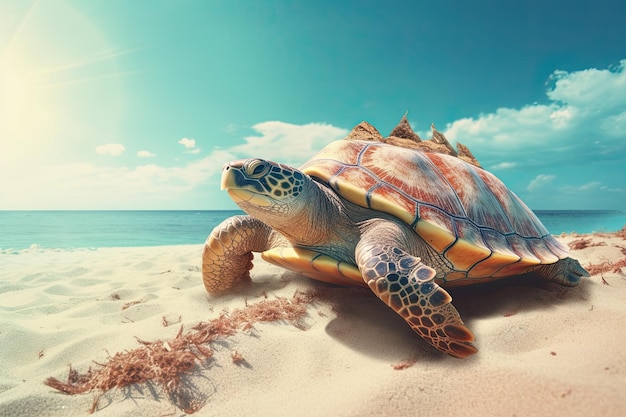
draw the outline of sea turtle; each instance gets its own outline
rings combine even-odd
[[[331,142],[299,169],[262,159],[248,159],[228,163],[223,168],[221,186],[248,215],[230,217],[213,229],[204,246],[202,271],[205,287],[210,294],[222,293],[250,279],[253,252],[261,252],[263,259],[310,277],[335,284],[367,286],[408,323],[411,328],[436,348],[455,357],[466,357],[476,352],[473,334],[464,324],[444,287],[472,284],[532,272],[563,285],[573,286],[588,274],[577,261],[569,257],[567,248],[552,236],[528,207],[496,177],[480,167],[467,148],[460,146],[458,154],[433,126],[433,140],[423,141],[412,131],[405,117],[386,139],[366,122],[361,123],[343,140]]]

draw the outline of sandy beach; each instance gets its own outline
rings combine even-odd
[[[572,246],[572,255],[594,274],[576,288],[566,288],[534,278],[519,278],[483,286],[453,290],[454,303],[477,338],[478,354],[464,361],[440,354],[415,335],[402,320],[365,289],[348,289],[328,286],[269,265],[256,256],[252,285],[239,293],[214,298],[205,293],[200,273],[201,245],[62,251],[33,249],[0,253],[0,416],[87,416],[97,397],[94,416],[177,416],[193,410],[200,416],[623,416],[626,411],[626,349],[626,232],[610,234],[564,235],[559,238]],[[170,350],[199,324],[236,318],[258,305],[279,300],[302,307],[300,317],[243,319],[235,323],[234,334],[221,336],[205,347],[213,356],[198,358],[173,391],[157,381],[74,395],[64,394],[43,383],[49,376],[67,382],[70,365],[79,374],[102,368],[115,353],[134,352],[151,344]]]

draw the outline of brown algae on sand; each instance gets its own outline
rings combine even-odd
[[[307,305],[317,299],[317,294],[313,292],[296,293],[292,298],[278,298],[248,305],[244,308],[222,313],[218,318],[197,324],[185,332],[181,326],[175,338],[170,340],[145,341],[138,339],[140,346],[134,349],[110,355],[106,363],[97,363],[82,374],[71,367],[65,382],[53,377],[44,380],[45,384],[59,391],[70,395],[96,392],[90,413],[97,411],[101,395],[114,388],[120,389],[134,384],[155,383],[169,396],[171,402],[186,413],[193,413],[204,407],[205,401],[187,394],[183,375],[203,365],[207,365],[213,354],[212,343],[229,337],[241,330],[250,330],[255,323],[264,322],[286,321],[297,327],[302,328],[300,321],[307,313]],[[233,358],[234,363],[245,361],[239,352]]]
[[[623,257],[615,261],[605,260],[599,263],[595,263],[586,265],[584,266],[591,275],[596,275],[608,272],[618,273],[623,275],[622,269],[626,268],[626,245],[613,245],[620,248]],[[590,247],[607,246],[607,243],[603,241],[595,241],[590,237],[584,237],[584,235],[579,238],[569,243],[568,246],[574,250],[580,250]],[[593,236],[597,238],[602,237],[609,237],[620,238],[626,241],[626,225],[620,230],[615,232],[603,233],[594,233]],[[581,236],[575,234],[573,236]]]

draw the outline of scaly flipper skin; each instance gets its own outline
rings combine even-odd
[[[406,321],[411,328],[437,349],[458,358],[463,358],[478,352],[471,343],[474,339],[472,332],[466,327],[457,311],[451,303],[452,297],[434,281],[436,271],[422,263],[420,258],[413,256],[398,245],[389,245],[387,240],[374,230],[364,235],[356,248],[356,260],[364,280],[375,294]],[[386,232],[379,227],[379,231]]]
[[[530,271],[537,273],[545,278],[565,286],[577,286],[582,277],[590,277],[589,273],[583,268],[577,260],[570,258],[564,258],[555,263],[546,265],[539,265]]]
[[[250,270],[252,266],[253,252],[261,252],[268,249],[272,246],[272,238],[273,232],[271,228],[259,220],[248,216],[235,216],[225,220],[212,231],[205,244],[202,259],[202,271],[205,288],[211,294],[219,294],[240,286],[250,281]]]

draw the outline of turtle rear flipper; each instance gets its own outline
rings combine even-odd
[[[577,260],[568,257],[560,260],[552,264],[539,265],[530,271],[536,273],[545,278],[565,286],[576,286],[580,281],[582,277],[589,277],[590,275],[580,264]]]
[[[373,292],[394,311],[404,318],[411,328],[437,349],[458,358],[463,358],[478,352],[471,342],[475,339],[472,333],[465,325],[451,302],[452,298],[446,291],[434,282],[435,270],[423,264],[421,260],[396,246],[383,245],[371,242],[369,244],[362,241],[357,247],[356,256],[363,278]]]

